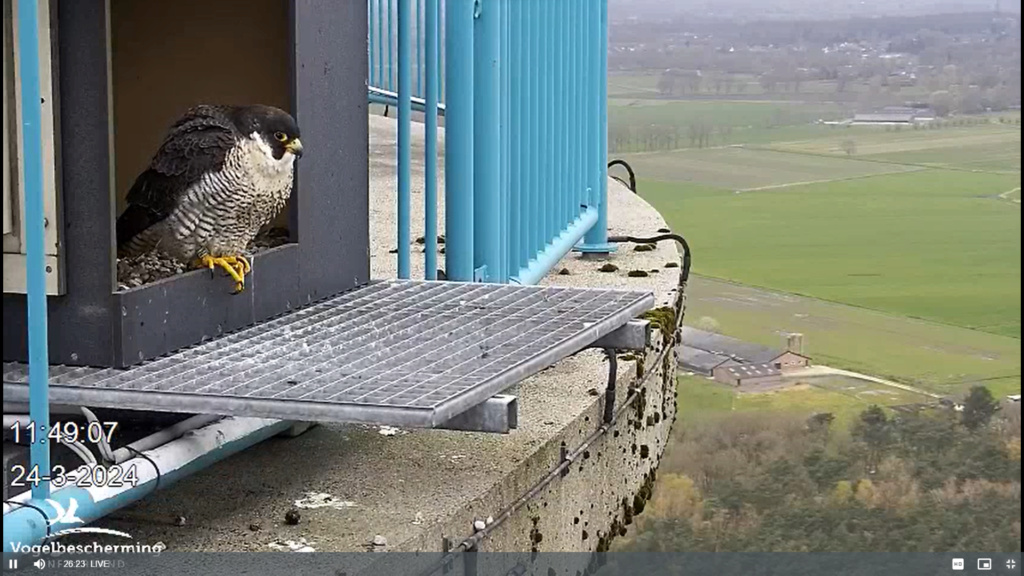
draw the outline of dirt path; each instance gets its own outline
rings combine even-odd
[[[1020,198],[1011,198],[1009,197],[1015,193],[1020,192],[1021,188],[1019,187],[1014,189],[1010,190],[999,195],[999,199],[1007,200],[1018,204],[1022,203]]]
[[[942,398],[943,396],[932,392],[904,384],[880,378],[859,373],[825,366],[812,366],[791,374],[791,376],[801,376],[805,377],[822,376],[843,376],[863,380],[936,399]]]

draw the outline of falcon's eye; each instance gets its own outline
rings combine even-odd
[[[279,141],[280,142],[287,142],[288,138],[287,134],[283,133],[285,132],[275,132],[274,135],[275,139]]]

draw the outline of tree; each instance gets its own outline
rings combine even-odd
[[[867,462],[869,470],[873,472],[887,449],[893,444],[894,436],[892,424],[883,409],[876,405],[872,405],[861,413],[852,430],[852,437],[867,449]]]
[[[969,430],[974,431],[988,425],[992,418],[1001,407],[988,388],[980,385],[972,387],[964,403],[964,408],[961,417],[961,423]]]
[[[857,145],[855,140],[848,139],[842,142],[842,148],[847,156],[852,156],[856,154],[857,150]]]
[[[930,105],[938,117],[945,117],[949,115],[953,108],[954,104],[954,96],[947,90],[941,90],[933,93],[930,98]]]

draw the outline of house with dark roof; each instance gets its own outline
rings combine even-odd
[[[744,341],[734,338],[685,326],[681,330],[681,344],[677,355],[680,363],[684,369],[734,384],[736,379],[743,380],[750,378],[776,378],[787,373],[810,365],[810,358],[802,353],[802,336],[795,334],[788,336],[787,349],[781,350]]]

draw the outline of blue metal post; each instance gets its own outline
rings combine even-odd
[[[608,0],[590,0],[597,4],[597,53],[588,55],[596,63],[595,78],[599,98],[596,117],[592,117],[590,121],[597,123],[596,141],[598,148],[597,161],[598,165],[589,168],[598,172],[597,197],[598,220],[594,227],[586,234],[583,244],[577,248],[580,252],[588,253],[607,254],[615,251],[615,245],[608,243],[607,224],[607,153],[608,149],[607,90],[608,13]]]
[[[528,79],[523,116],[527,119],[528,127],[525,145],[528,158],[524,171],[529,177],[527,188],[527,208],[524,214],[527,228],[526,239],[527,261],[540,249],[540,240],[542,236],[541,213],[539,206],[541,195],[540,157],[542,152],[538,144],[542,119],[537,104],[540,98],[541,83],[540,78],[540,21],[538,4],[539,0],[530,0],[527,5],[528,15],[524,23],[527,32],[525,40],[528,57],[523,76]]]
[[[371,87],[376,85],[375,70],[376,59],[375,48],[376,40],[375,36],[376,30],[374,20],[374,10],[375,4],[373,0],[369,0],[368,5],[368,20],[367,24],[368,30],[368,61],[369,65],[368,78],[368,83]]]
[[[446,139],[445,162],[446,275],[453,281],[473,281],[474,235],[473,228],[474,204],[474,57],[474,0],[446,0],[445,37],[445,98],[446,109],[445,124]]]
[[[385,0],[376,0],[377,4],[377,44],[376,48],[378,52],[376,76],[377,74],[377,87],[384,89],[388,89],[388,85],[384,80],[384,75],[383,70],[385,59],[385,44],[386,40],[384,24],[385,22]]]
[[[410,279],[410,265],[411,239],[410,235],[411,205],[411,59],[412,55],[410,41],[412,33],[412,23],[411,0],[398,0],[397,22],[398,26],[398,82],[399,86],[398,95],[399,104],[398,117],[398,277],[402,279]]]
[[[42,114],[40,80],[38,0],[17,0],[18,24],[18,48],[21,78],[22,130],[24,157],[23,179],[25,194],[25,225],[30,399],[29,403],[30,421],[39,426],[49,426],[47,298],[46,291],[42,130]],[[30,465],[42,479],[50,476],[50,448],[46,440],[31,444],[30,450]],[[50,493],[50,481],[44,480],[31,486],[32,499],[47,499]]]
[[[500,0],[500,55],[499,60],[500,82],[499,95],[500,107],[500,123],[501,145],[500,156],[501,168],[500,195],[499,268],[495,281],[502,283],[508,282],[509,272],[510,249],[509,245],[510,219],[510,128],[509,124],[510,104],[510,91],[509,40],[510,28],[509,13],[510,1]]]
[[[499,67],[500,43],[500,0],[483,0],[475,22],[474,43],[475,51],[474,102],[474,269],[485,268],[484,281],[493,281],[497,277],[500,266],[500,186],[501,182],[500,165],[500,71]]]
[[[430,280],[437,280],[437,149],[439,72],[438,47],[439,38],[438,29],[438,9],[439,0],[426,0],[425,29],[426,54],[425,71],[426,92],[425,123],[425,184],[424,191],[425,213],[425,279]]]
[[[510,29],[508,66],[509,70],[509,89],[508,96],[510,100],[509,122],[510,154],[510,204],[509,233],[510,253],[508,274],[511,275],[523,265],[524,244],[525,240],[522,233],[523,201],[522,158],[522,134],[524,125],[521,113],[522,91],[521,69],[523,56],[521,34],[523,27],[521,2],[509,2],[509,21]]]
[[[416,58],[415,75],[416,83],[415,94],[419,97],[423,97],[423,65],[422,61],[423,53],[423,30],[421,16],[422,18],[422,4],[423,0],[416,0],[415,11],[415,30]]]
[[[394,24],[395,16],[393,0],[387,0],[387,73],[388,77],[387,82],[387,88],[390,92],[395,90],[394,81],[394,58],[395,28]]]

